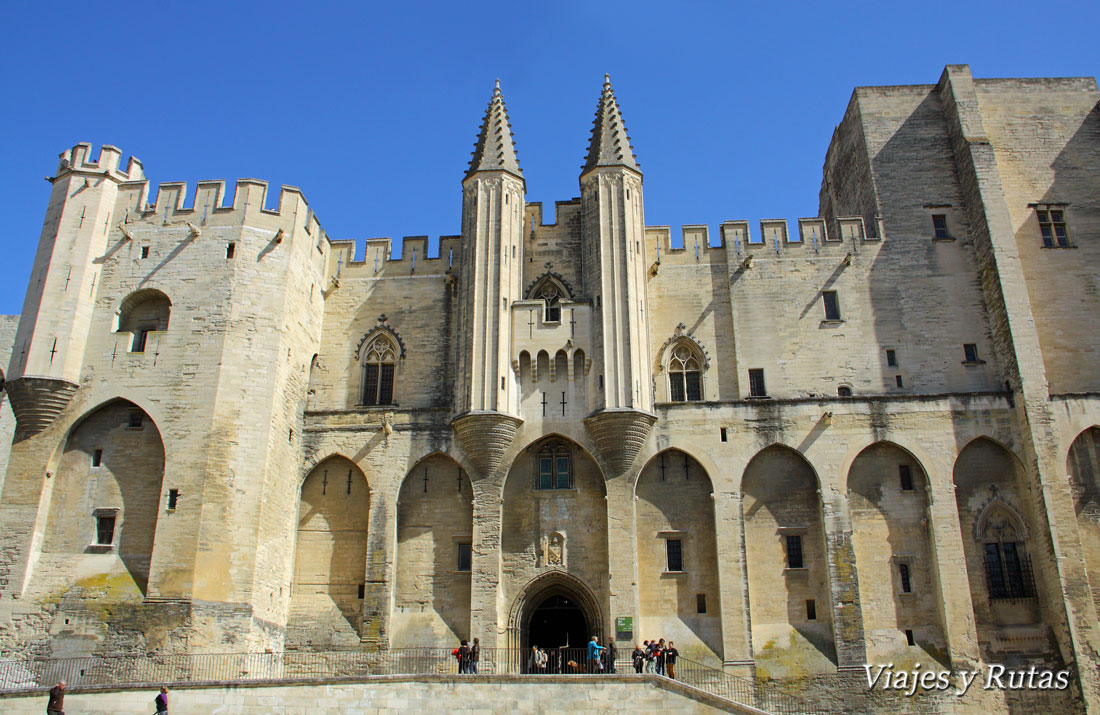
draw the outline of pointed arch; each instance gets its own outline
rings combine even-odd
[[[471,569],[473,522],[473,493],[471,481],[465,469],[450,456],[440,452],[433,452],[417,460],[406,474],[399,488],[396,508],[393,613],[391,619],[392,647],[443,645],[470,637]]]
[[[560,595],[568,598],[579,605],[585,616],[591,635],[595,635],[605,642],[604,633],[607,625],[599,597],[581,578],[562,570],[553,570],[535,576],[520,588],[512,600],[507,623],[509,646],[526,651],[530,645],[526,640],[526,634],[533,613],[541,604],[549,598]]]
[[[1100,425],[1086,428],[1077,434],[1070,447],[1066,459],[1066,471],[1074,500],[1074,507],[1095,608],[1100,616]]]
[[[360,396],[359,404],[366,406],[379,406],[395,404],[394,386],[399,359],[403,359],[405,355],[404,347],[398,336],[387,325],[380,325],[363,336],[356,350],[355,359],[362,362]]]
[[[542,300],[544,304],[544,322],[561,322],[561,303],[566,300],[573,300],[571,287],[559,274],[546,272],[531,284],[525,294],[527,300]]]

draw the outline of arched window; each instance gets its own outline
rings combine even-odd
[[[561,307],[560,303],[561,297],[559,290],[552,282],[547,282],[543,284],[542,289],[537,297],[545,302],[544,312],[544,322],[560,322],[561,318]]]
[[[539,490],[560,489],[573,489],[572,457],[570,448],[565,442],[554,440],[546,442],[539,447],[536,454],[536,472],[534,476],[534,488]]]
[[[668,364],[669,388],[670,400],[674,402],[699,401],[703,399],[702,390],[702,362],[694,350],[685,342],[681,342],[671,347]]]
[[[143,289],[132,294],[121,302],[118,317],[118,332],[128,332],[132,334],[131,352],[144,352],[149,333],[168,330],[171,302],[166,295],[155,289]]]
[[[363,375],[361,404],[368,406],[393,404],[393,390],[397,351],[392,341],[384,335],[380,334],[370,340],[362,350],[363,368]]]
[[[1030,559],[1025,553],[1022,533],[1014,514],[1002,504],[991,504],[981,518],[979,535],[983,546],[987,586],[990,600],[1033,598],[1036,594]]]

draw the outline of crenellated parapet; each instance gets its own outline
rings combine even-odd
[[[111,145],[103,145],[98,159],[91,159],[93,147],[91,143],[82,142],[61,153],[55,179],[67,174],[90,176],[106,176],[119,182],[144,181],[143,164],[137,157],[130,157],[125,171],[120,169],[122,151]]]
[[[420,276],[443,276],[452,270],[457,272],[460,261],[460,236],[440,236],[435,252],[431,252],[429,236],[406,236],[401,239],[401,250],[399,258],[392,257],[393,240],[388,237],[365,239],[362,258],[357,255],[357,241],[353,239],[331,240],[332,251],[328,269],[331,274],[346,278],[383,278],[415,275]]]

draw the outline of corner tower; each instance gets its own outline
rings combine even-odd
[[[523,254],[522,229],[526,186],[516,155],[511,126],[497,79],[463,185],[461,256],[459,283],[458,352],[454,428],[467,454],[486,476],[496,470],[521,421],[518,415],[518,389],[510,369],[511,328],[510,307],[513,300],[521,299]]]
[[[52,190],[13,349],[6,386],[17,421],[16,439],[40,433],[60,414],[78,388],[101,269],[101,259],[106,252],[110,224],[122,220],[112,216],[120,183],[145,180],[141,163],[132,157],[125,172],[119,170],[121,152],[113,146],[102,146],[98,162],[90,159],[91,145],[84,142],[61,154],[56,176],[51,178]]]
[[[649,321],[646,282],[642,178],[608,74],[605,78],[585,163],[580,176],[585,283],[594,299],[593,342],[602,388],[596,393],[596,411],[585,421],[610,467],[620,473],[627,471],[655,422],[649,352]]]

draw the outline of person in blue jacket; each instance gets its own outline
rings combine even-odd
[[[598,673],[603,671],[603,667],[600,656],[601,652],[606,648],[598,644],[598,637],[594,634],[587,646],[588,668],[588,673]]]

